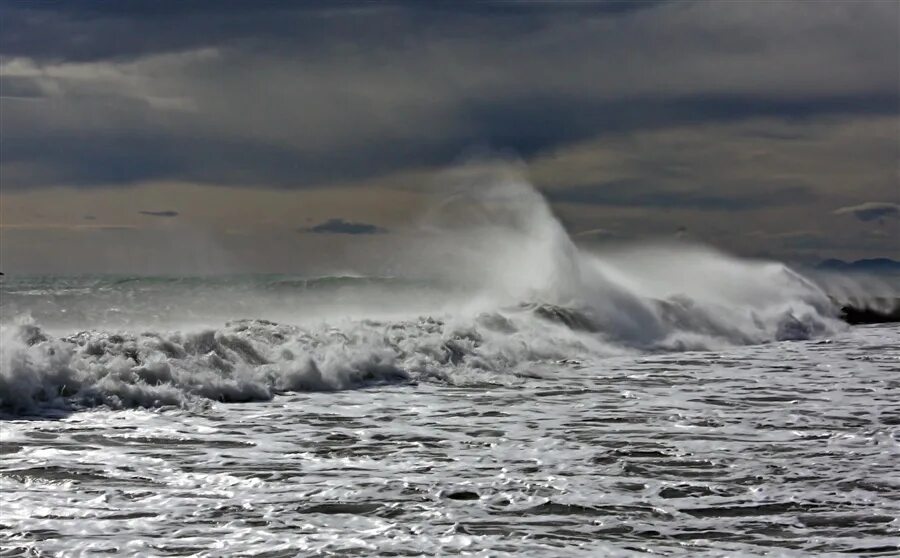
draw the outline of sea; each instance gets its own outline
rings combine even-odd
[[[517,182],[486,190],[463,228],[428,227],[384,273],[180,275],[5,275],[0,283],[0,556],[899,556],[900,537],[900,325],[849,326],[840,320],[833,296],[865,298],[873,289],[847,277],[826,281],[773,260],[747,260],[689,243],[629,245],[599,253],[574,242],[537,193]]]

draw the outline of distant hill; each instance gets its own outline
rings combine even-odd
[[[870,259],[862,259],[851,262],[847,262],[839,259],[828,259],[821,262],[815,267],[818,269],[832,271],[865,272],[886,273],[900,273],[900,262],[889,258],[872,258]]]

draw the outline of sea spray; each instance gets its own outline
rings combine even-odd
[[[0,351],[0,408],[20,414],[50,407],[191,405],[202,400],[233,401],[265,400],[288,391],[337,390],[399,382],[435,382],[459,385],[515,382],[555,366],[594,362],[600,370],[606,357],[625,353],[718,348],[826,335],[840,328],[833,305],[822,289],[781,263],[737,259],[708,248],[683,244],[630,246],[601,254],[576,246],[539,192],[509,167],[467,168],[455,175],[427,218],[397,246],[391,277],[289,278],[281,277],[179,278],[43,278],[31,286],[28,277],[4,282],[2,344]],[[23,308],[41,315],[37,321],[9,319]]]

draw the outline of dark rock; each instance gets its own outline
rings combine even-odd
[[[883,299],[879,299],[866,304],[858,304],[849,303],[841,305],[840,314],[841,319],[852,325],[891,323],[900,322],[900,299],[891,300]]]

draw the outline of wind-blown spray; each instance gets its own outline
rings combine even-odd
[[[698,246],[634,246],[601,255],[576,246],[539,192],[508,167],[462,169],[445,184],[445,194],[393,258],[393,278],[348,277],[297,281],[270,277],[248,277],[231,280],[94,279],[74,297],[64,295],[73,289],[72,278],[41,285],[57,304],[36,321],[25,318],[3,322],[0,352],[0,407],[11,412],[32,412],[39,407],[108,405],[112,407],[184,405],[205,399],[232,401],[267,399],[283,391],[330,390],[389,382],[429,381],[462,384],[473,382],[513,382],[559,362],[598,361],[621,352],[699,349],[807,338],[840,329],[831,302],[821,289],[783,264],[741,260]],[[4,321],[13,309],[28,309],[28,285],[4,282]],[[67,331],[62,317],[75,315],[91,328]],[[98,315],[96,309],[109,307],[109,296],[118,301],[120,313]],[[162,317],[152,315],[160,306],[173,309]]]

